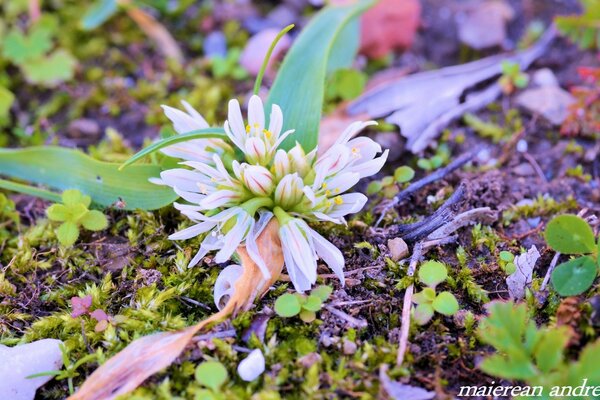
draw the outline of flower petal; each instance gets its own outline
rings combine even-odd
[[[231,297],[235,290],[235,283],[243,275],[243,267],[239,265],[230,265],[223,269],[217,278],[215,283],[213,292],[214,294],[214,303],[220,311],[224,307],[228,300],[225,296]]]

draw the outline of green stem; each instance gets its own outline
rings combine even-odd
[[[266,54],[262,65],[258,75],[255,82],[253,94],[258,95],[262,80],[272,53],[276,45],[281,38],[296,25],[290,24],[281,30],[275,38],[271,44]]]
[[[240,206],[245,210],[251,215],[254,215],[259,208],[263,207],[267,208],[273,206],[273,199],[266,197],[257,197],[259,198],[254,198],[247,201]]]
[[[292,217],[286,212],[281,208],[277,206],[273,210],[274,213],[281,226],[282,226],[288,223],[294,217]]]

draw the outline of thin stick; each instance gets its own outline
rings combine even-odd
[[[253,91],[254,95],[258,95],[264,74],[268,65],[271,55],[279,40],[289,31],[296,25],[290,24],[281,30],[275,38],[271,44],[266,54],[264,59],[260,70],[255,82],[254,89]]]
[[[397,365],[400,366],[403,362],[405,354],[407,349],[410,324],[410,317],[412,306],[412,298],[414,290],[414,286],[412,283],[407,289],[404,296],[402,314],[400,340],[397,355]],[[417,242],[414,247],[407,273],[408,276],[413,276],[418,262],[422,254],[423,246],[421,242]]]
[[[335,308],[330,305],[326,305],[325,308],[331,313],[348,323],[349,326],[356,328],[364,328],[368,326],[368,322],[362,319],[358,319],[340,310]]]
[[[556,252],[553,258],[547,271],[542,284],[539,291],[542,292],[545,290],[550,280],[552,272],[556,266],[556,265],[561,254],[560,252]]]

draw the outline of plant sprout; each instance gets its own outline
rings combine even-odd
[[[376,157],[382,150],[377,143],[366,137],[352,137],[375,121],[354,122],[346,129],[332,147],[318,158],[316,148],[308,153],[298,144],[288,151],[278,148],[285,138],[293,134],[293,130],[282,132],[283,114],[279,105],[273,104],[270,111],[270,123],[266,123],[263,101],[255,94],[249,100],[247,124],[243,119],[238,100],[229,101],[228,118],[224,125],[227,139],[197,139],[168,146],[162,150],[165,154],[182,159],[181,164],[192,169],[177,168],[164,171],[154,183],[169,186],[189,204],[175,203],[175,207],[194,222],[193,226],[171,235],[171,240],[182,240],[206,234],[199,250],[188,265],[195,266],[209,251],[218,250],[214,259],[219,264],[229,260],[239,245],[245,244],[249,254],[268,280],[270,273],[258,250],[256,239],[271,218],[277,218],[286,268],[296,290],[303,293],[316,282],[317,259],[321,258],[344,283],[344,258],[340,250],[309,226],[306,221],[325,221],[340,224],[346,223],[344,216],[361,211],[367,199],[362,193],[345,193],[361,179],[377,173],[386,161],[388,150]],[[188,104],[183,102],[186,112],[166,106],[162,106],[178,134],[209,127],[203,117]]]

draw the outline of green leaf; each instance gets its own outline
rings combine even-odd
[[[228,377],[228,373],[225,367],[220,362],[216,361],[207,361],[197,366],[195,373],[195,377],[197,382],[215,391],[219,390],[220,387],[227,381]]]
[[[334,43],[331,47],[327,68],[327,73],[328,75],[340,69],[351,67],[358,52],[360,45],[360,19],[358,15],[348,22],[338,35]]]
[[[415,174],[415,172],[411,167],[407,166],[402,166],[398,168],[397,168],[394,173],[394,177],[397,183],[404,183],[409,181],[413,179]]]
[[[597,275],[597,267],[593,258],[589,256],[583,256],[561,264],[556,267],[551,276],[552,283],[557,292],[562,296],[573,296],[581,294],[591,287]]]
[[[447,279],[447,269],[445,265],[437,261],[426,261],[420,268],[418,273],[419,279],[421,282],[432,288],[434,288],[440,283]]]
[[[51,31],[41,25],[35,25],[27,36],[15,28],[5,36],[3,47],[3,55],[15,64],[22,66],[29,61],[41,57],[52,48]]]
[[[61,202],[61,198],[60,194],[31,186],[9,181],[4,179],[0,179],[0,188],[7,190],[18,192],[45,199],[57,203]]]
[[[546,329],[541,336],[534,353],[538,367],[542,372],[547,373],[557,368],[562,363],[564,350],[569,340],[569,335],[566,327],[557,327],[559,328]]]
[[[284,141],[282,148],[290,150],[297,140],[307,152],[315,148],[317,142],[323,104],[325,84],[329,62],[333,46],[347,24],[372,5],[373,1],[361,1],[357,4],[341,6],[329,6],[324,8],[312,19],[299,36],[285,58],[270,91],[267,101],[267,109],[270,109],[272,104],[277,104],[282,108],[284,117],[284,131],[288,129],[295,129],[295,133]]]
[[[535,376],[539,373],[531,362],[524,360],[514,361],[499,355],[493,355],[484,359],[480,366],[481,370],[490,375],[507,379],[515,379],[524,380]]]
[[[454,315],[459,309],[459,305],[455,297],[451,292],[445,291],[436,296],[436,297],[432,304],[433,309],[437,312],[449,316]]]
[[[76,205],[82,203],[87,207],[91,204],[88,201],[84,202],[84,196],[79,190],[75,189],[66,189],[62,194],[62,200],[63,204],[67,206],[71,206]]]
[[[93,231],[99,231],[105,229],[108,225],[108,221],[105,215],[101,212],[97,210],[89,210],[83,217],[80,221],[84,228]]]
[[[67,217],[66,221],[68,222],[72,222],[78,224],[79,224],[80,220],[88,211],[87,207],[83,204],[82,203],[78,203],[76,204],[67,206]]]
[[[501,260],[506,262],[510,262],[514,261],[514,254],[508,251],[501,251],[499,255],[499,256]]]
[[[302,308],[306,310],[315,312],[320,311],[322,306],[322,302],[320,298],[314,294],[310,294],[306,299],[305,303],[303,305],[302,303]]]
[[[136,209],[151,210],[160,208],[173,202],[177,197],[171,188],[159,186],[148,182],[148,178],[160,176],[160,167],[151,165],[141,165],[133,166],[124,171],[118,171],[118,164],[98,161],[77,150],[51,146],[17,149],[0,149],[0,174],[8,176],[14,179],[20,179],[39,184],[43,184],[61,190],[76,188],[82,192],[90,195],[94,203],[107,207],[118,202],[123,209],[130,210]],[[19,185],[10,190],[19,190]]]
[[[304,309],[300,312],[299,316],[302,321],[306,323],[308,323],[313,322],[316,318],[316,312]]]
[[[336,99],[338,98],[345,101],[353,99],[359,96],[363,91],[367,81],[367,76],[362,72],[352,69],[341,69],[334,72],[329,80],[326,90],[326,97],[329,99]]]
[[[69,246],[73,245],[76,241],[79,235],[79,228],[75,223],[71,222],[64,222],[56,231],[57,237],[60,243],[64,246]]]
[[[367,192],[367,195],[371,195],[375,194],[379,192],[383,189],[383,185],[381,181],[373,181],[368,184],[366,192]]]
[[[137,153],[120,166],[121,170],[141,159],[144,157],[170,145],[194,139],[211,138],[217,138],[225,140],[229,140],[228,139],[223,128],[208,128],[171,136],[155,142],[151,145],[143,149]]]
[[[296,296],[292,294],[286,293],[279,297],[276,301],[274,307],[275,311],[279,316],[284,317],[292,317],[300,313],[301,309],[301,305],[300,302]]]
[[[435,290],[429,287],[425,287],[421,292],[416,293],[413,297],[413,302],[417,304],[432,303],[434,300],[436,296]]]
[[[81,22],[82,28],[86,30],[92,30],[98,27],[104,23],[114,15],[115,15],[118,10],[118,4],[117,0],[99,0],[86,12]]]
[[[53,204],[46,210],[46,214],[50,220],[58,222],[62,222],[66,220],[68,216],[68,209],[62,204]]]
[[[587,222],[578,216],[570,214],[565,214],[556,217],[549,222],[546,228],[545,233],[546,240],[549,246],[556,251],[566,254],[583,254],[593,252],[595,247],[595,240],[593,232],[591,228]]]
[[[414,318],[415,322],[419,325],[425,325],[430,321],[433,316],[434,311],[432,305],[428,303],[424,303],[417,306],[414,311]]]
[[[37,59],[29,61],[21,66],[28,81],[35,84],[42,84],[50,87],[55,86],[62,82],[70,80],[73,76],[75,67],[77,63],[76,59],[69,53],[65,50],[60,49],[50,55]]]
[[[333,287],[325,285],[320,285],[311,291],[311,295],[317,296],[321,301],[322,302],[326,302],[329,297],[333,291]]]
[[[14,94],[6,88],[0,85],[0,119],[4,118],[8,115],[15,98]]]

